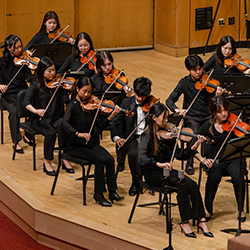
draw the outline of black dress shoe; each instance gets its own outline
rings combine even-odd
[[[109,199],[113,205],[113,201],[116,200],[114,201],[119,201],[124,199],[125,198],[120,196],[115,192],[117,191],[113,191],[109,192]]]
[[[43,164],[43,172],[47,173],[45,174],[51,176],[55,176],[56,174],[54,170],[50,171],[47,170],[44,163]]]
[[[129,190],[129,195],[131,196],[135,196],[137,193],[137,189],[136,184],[132,183],[132,184]]]
[[[96,203],[98,203],[102,206],[111,207],[112,205],[111,203],[106,200],[102,193],[95,193],[93,198],[95,199]]]
[[[23,154],[24,152],[22,148],[18,149],[16,149],[16,153],[18,153]],[[13,144],[12,148],[13,146],[13,151],[15,147]]]
[[[28,140],[30,141],[28,141],[25,136],[24,138],[23,136],[23,141],[29,145],[29,146],[33,146],[34,145],[33,141]]]
[[[192,165],[188,162],[186,166],[185,173],[189,175],[193,175],[194,173],[194,169]]]
[[[73,168],[70,168],[70,169],[66,167],[63,161],[62,162],[62,168],[64,171],[65,169],[67,173],[75,173],[75,172]]]

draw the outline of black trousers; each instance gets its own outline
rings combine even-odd
[[[17,118],[17,102],[16,98],[17,94],[10,94],[6,95],[4,95],[0,98],[2,106],[9,112],[8,120],[9,118],[9,124],[12,141],[13,142],[15,142],[17,138],[19,142],[22,138],[19,128],[18,129],[19,122]]]
[[[240,183],[241,179],[240,174],[240,160],[236,160],[229,163],[219,164],[214,163],[211,169],[208,170],[208,176],[205,189],[205,206],[208,212],[212,214],[213,212],[213,202],[220,182],[222,177],[225,176],[231,176],[235,195],[237,201],[238,207],[239,209],[239,196],[240,198],[239,191]],[[243,187],[241,195],[242,197],[242,209],[244,206],[245,188]],[[246,163],[244,159],[243,161],[244,167],[244,171],[246,171]],[[243,182],[242,185],[244,186]]]
[[[210,116],[206,117],[192,116],[187,115],[185,118],[184,127],[188,127],[192,129],[194,133],[194,134],[198,134],[197,133],[199,129],[202,125],[203,123],[209,119],[210,119]],[[193,167],[193,157],[192,157],[187,160],[187,162],[189,162]],[[188,146],[191,144],[187,144]],[[202,152],[201,153],[202,155]]]
[[[88,160],[94,164],[95,166],[95,174],[94,172],[95,180],[94,178],[95,187],[94,189],[95,193],[101,193],[106,192],[105,183],[105,178],[104,169],[106,165],[106,174],[107,184],[109,192],[111,191],[115,191],[117,188],[115,172],[114,158],[112,156],[108,151],[101,146],[97,144],[95,144],[92,148],[82,147],[76,148],[71,151],[71,154],[73,157],[80,158]]]
[[[195,181],[190,178],[185,176],[186,181],[183,186],[177,193],[177,199],[180,215],[182,221],[186,221],[192,219],[197,219],[205,217],[204,207],[202,201],[201,195],[199,191],[198,187]],[[163,183],[162,181],[163,179],[162,169],[144,169],[143,171],[146,183],[153,186],[157,186],[161,187]],[[171,178],[168,184],[169,186],[178,187],[178,170],[172,170],[170,174]]]
[[[138,176],[140,176],[140,167],[138,161],[138,142],[136,138],[133,139],[128,141],[124,144],[125,145],[118,150],[117,151],[117,158],[118,164],[124,164],[124,163],[126,156],[127,154],[128,156],[128,161],[130,170],[132,177],[132,183],[136,184],[138,179]]]
[[[54,159],[54,155],[53,152],[55,144],[57,132],[57,128],[59,123],[62,119],[63,118],[56,120],[49,123],[45,123],[42,118],[42,120],[37,119],[33,121],[32,122],[32,128],[39,133],[43,135],[44,135],[44,159],[52,161]]]

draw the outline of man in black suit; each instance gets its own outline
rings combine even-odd
[[[111,136],[112,140],[116,142],[117,147],[121,148],[117,152],[117,157],[118,167],[124,166],[126,154],[128,154],[128,160],[131,173],[132,177],[132,184],[129,190],[129,195],[132,196],[136,195],[137,191],[137,181],[140,174],[140,168],[138,162],[138,139],[144,130],[145,129],[146,121],[144,120],[133,134],[125,144],[125,140],[145,116],[145,113],[142,111],[141,106],[151,91],[151,87],[152,83],[149,79],[144,77],[140,77],[135,80],[133,84],[134,91],[135,95],[131,97],[125,98],[122,102],[120,106],[122,109],[126,109],[130,110],[135,113],[135,116],[128,116],[123,112],[121,112],[115,116],[111,123]],[[118,129],[120,125],[121,125],[121,129]]]

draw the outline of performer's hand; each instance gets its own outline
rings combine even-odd
[[[87,143],[89,141],[91,136],[90,135],[89,133],[79,133],[78,136],[79,138],[86,139]]]
[[[195,150],[200,144],[206,140],[206,138],[205,137],[201,135],[197,135],[198,140],[192,145],[191,150]]]
[[[187,112],[187,110],[185,109],[175,109],[175,111],[177,114],[178,112],[180,116],[181,114],[184,118]]]
[[[7,89],[7,86],[3,84],[0,84],[0,91],[3,93],[5,93]]]
[[[123,146],[125,143],[125,139],[121,138],[120,138],[116,140],[116,144],[117,144],[119,148]]]
[[[173,167],[172,163],[167,162],[163,163],[157,162],[156,165],[157,167],[164,168],[166,167],[170,169],[171,171]]]
[[[133,92],[133,90],[129,87],[126,85],[127,86],[123,86],[125,87],[123,88],[126,94],[126,97],[131,97],[131,96]]]
[[[224,93],[224,89],[222,89],[222,88],[218,86],[216,90],[216,94],[214,95],[219,96],[220,96]]]
[[[206,167],[211,168],[214,162],[212,159],[204,159],[201,163],[204,165],[206,165]]]
[[[45,113],[45,110],[43,109],[36,109],[34,113],[37,115],[40,115],[38,116],[43,117]]]

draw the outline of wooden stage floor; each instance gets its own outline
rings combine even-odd
[[[162,249],[168,246],[168,237],[166,233],[165,217],[158,214],[158,206],[153,206],[136,209],[132,223],[128,225],[127,221],[135,198],[128,195],[131,179],[127,163],[124,171],[118,174],[118,193],[126,198],[122,202],[116,203],[110,208],[101,207],[94,202],[93,195],[93,180],[89,180],[87,186],[87,206],[82,206],[82,183],[74,179],[81,176],[81,168],[76,165],[72,165],[77,172],[73,175],[68,174],[64,171],[60,174],[54,196],[50,195],[53,178],[45,175],[42,170],[43,154],[43,136],[37,136],[37,171],[32,171],[32,148],[21,142],[25,151],[24,155],[16,154],[16,160],[12,161],[12,150],[8,124],[7,112],[4,112],[4,144],[0,146],[0,209],[29,234],[40,243],[57,249]],[[143,76],[149,77],[153,82],[153,89],[152,94],[159,98],[163,103],[180,79],[187,74],[184,64],[184,57],[175,58],[150,50],[145,51],[119,52],[113,53],[115,60],[115,66],[119,69],[123,68],[131,84],[136,77]],[[190,249],[218,250],[227,249],[227,240],[235,235],[220,232],[221,229],[238,227],[236,205],[232,184],[227,182],[223,178],[214,203],[214,219],[208,222],[208,227],[213,233],[215,237],[211,238],[204,237],[202,233],[197,233],[197,239],[185,237],[180,231],[178,224],[180,218],[177,206],[172,208],[173,225],[172,244],[175,250]],[[115,158],[115,149],[108,132],[104,132],[103,139],[101,143]],[[139,203],[146,203],[158,201],[158,195],[152,196],[146,191],[140,198]],[[241,225],[243,229],[250,229],[250,218],[247,214],[247,221]],[[195,175],[191,177],[197,181],[199,162],[195,161]],[[203,173],[201,191],[204,198],[204,185],[207,177]],[[180,162],[174,161],[175,170],[180,168]],[[53,163],[55,170],[57,163],[57,154]],[[175,194],[172,194],[172,202],[176,201]],[[212,54],[208,53],[203,59],[205,60]],[[182,99],[177,103],[181,107]],[[193,227],[194,232],[197,228]]]

